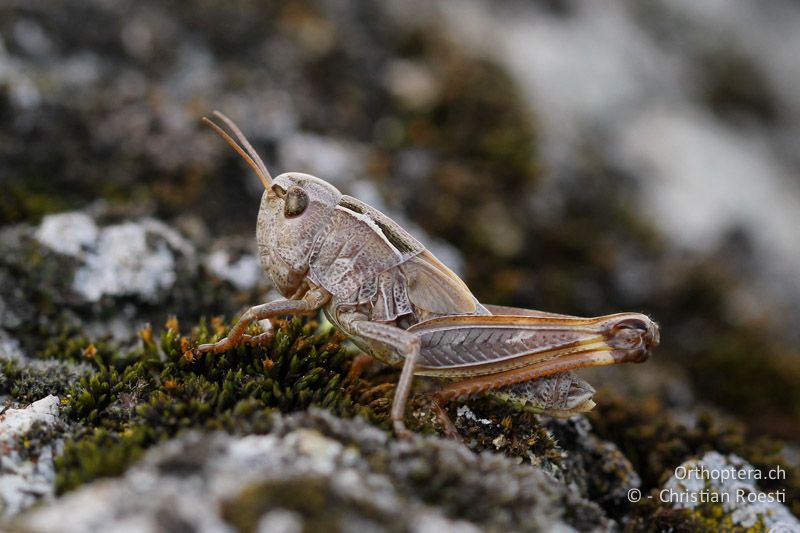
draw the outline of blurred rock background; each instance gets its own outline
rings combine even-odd
[[[519,1],[266,2],[201,0],[197,2],[0,0],[0,358],[40,365],[57,360],[85,361],[88,345],[112,350],[135,345],[143,323],[159,327],[173,315],[188,324],[219,314],[230,316],[271,295],[255,259],[254,228],[261,186],[224,143],[200,124],[199,118],[218,108],[238,122],[275,174],[292,169],[318,175],[396,218],[462,276],[482,301],[586,316],[625,310],[649,312],[662,326],[662,346],[647,364],[589,372],[600,391],[591,421],[598,435],[620,447],[648,490],[666,482],[661,473],[704,451],[737,452],[758,463],[739,443],[703,434],[705,414],[732,426],[742,442],[761,436],[773,438],[761,460],[778,456],[796,466],[800,423],[800,163],[800,62],[800,6],[787,0],[759,3],[635,1],[600,4],[561,0]],[[25,388],[0,375],[0,392],[11,407],[67,392],[76,380],[41,382],[46,374],[33,372]],[[607,517],[632,524],[652,510],[633,511],[616,500],[602,504]],[[696,435],[696,442],[659,450],[654,427],[663,435]]]

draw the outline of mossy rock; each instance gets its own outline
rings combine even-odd
[[[787,444],[771,437],[750,435],[744,425],[711,411],[684,414],[697,418],[693,423],[687,423],[677,416],[659,399],[651,398],[633,403],[607,390],[590,418],[596,435],[617,444],[642,478],[641,493],[654,495],[653,501],[643,497],[643,502],[619,506],[611,516],[621,517],[625,515],[646,525],[650,520],[667,525],[685,518],[690,524],[700,517],[678,510],[659,503],[657,490],[674,474],[675,468],[685,461],[711,451],[739,455],[763,473],[780,466],[786,473],[785,478],[772,480],[765,477],[757,482],[763,491],[784,491],[789,511],[800,516],[800,465],[787,454]]]
[[[358,403],[358,399],[369,395],[370,384],[348,374],[352,356],[341,344],[342,337],[333,330],[321,328],[316,321],[295,319],[277,322],[273,342],[258,346],[242,345],[226,353],[193,355],[192,345],[219,339],[227,329],[222,321],[203,322],[195,329],[191,339],[179,333],[177,320],[171,320],[157,342],[149,328],[141,330],[141,346],[129,354],[94,355],[95,371],[83,377],[66,394],[63,401],[68,419],[78,427],[66,442],[63,453],[57,460],[57,488],[62,493],[96,477],[119,474],[147,448],[186,429],[199,428],[207,430],[222,429],[236,433],[264,433],[270,429],[269,414],[275,410],[290,412],[318,405],[344,417],[360,415],[378,424],[386,425],[387,402],[376,399],[366,404]]]

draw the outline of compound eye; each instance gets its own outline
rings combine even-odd
[[[297,216],[303,213],[309,204],[309,199],[307,194],[301,187],[295,186],[291,186],[288,190],[285,197],[284,215],[288,218]]]

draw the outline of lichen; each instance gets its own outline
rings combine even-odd
[[[89,484],[22,517],[18,523],[23,530],[57,531],[66,527],[79,530],[103,527],[116,530],[134,522],[144,529],[153,529],[152,524],[178,524],[184,529],[215,531],[231,527],[238,531],[257,531],[282,516],[306,530],[453,531],[541,531],[574,529],[586,531],[610,527],[599,508],[577,495],[572,487],[558,483],[543,471],[496,454],[472,454],[457,442],[419,435],[408,441],[397,440],[360,418],[342,420],[328,411],[313,408],[288,415],[273,413],[269,434],[241,436],[222,432],[185,432],[151,450],[120,479]]]
[[[787,507],[796,515],[800,512],[800,465],[785,456],[786,443],[764,436],[755,438],[748,434],[743,425],[710,411],[700,412],[692,423],[686,421],[685,417],[679,419],[658,399],[653,397],[633,403],[610,391],[603,391],[598,397],[603,398],[590,416],[595,434],[601,438],[616,443],[642,479],[641,490],[644,495],[650,494],[654,499],[643,498],[638,504],[623,503],[609,510],[612,517],[626,516],[628,520],[645,526],[651,522],[661,524],[665,527],[683,522],[683,528],[714,517],[700,517],[686,510],[668,508],[658,500],[658,489],[674,474],[675,468],[685,461],[708,452],[739,455],[763,472],[780,466],[786,473],[785,478],[772,480],[764,479],[758,482],[763,491],[785,491]]]
[[[113,224],[101,215],[82,213],[50,215],[39,227],[21,225],[0,229],[0,329],[20,345],[20,351],[31,358],[85,361],[83,350],[91,343],[96,347],[101,358],[117,351],[135,338],[136,328],[143,323],[162,322],[171,309],[180,309],[185,320],[196,320],[210,312],[233,313],[240,309],[244,302],[260,297],[267,286],[265,281],[239,289],[206,268],[200,257],[202,252],[168,225],[148,218],[131,219],[123,224]]]
[[[628,504],[628,490],[641,487],[641,479],[634,467],[617,445],[596,435],[589,420],[583,415],[566,419],[549,419],[545,425],[563,452],[564,458],[556,475],[565,482],[578,487],[584,496],[600,505],[609,516],[619,519],[623,516],[621,512]]]
[[[491,529],[540,530],[553,519],[553,509],[544,502],[554,499],[558,501],[556,513],[572,526],[580,530],[589,529],[605,522],[595,506],[582,499],[570,489],[562,493],[564,486],[554,482],[537,467],[522,465],[498,454],[482,453],[472,454],[459,443],[430,437],[417,437],[410,442],[399,441],[377,441],[372,430],[364,427],[356,431],[357,425],[339,421],[325,413],[313,412],[291,418],[277,433],[306,426],[310,423],[327,438],[358,450],[375,474],[390,477],[392,488],[406,498],[420,501],[445,512],[447,516],[464,520]],[[271,491],[261,493],[257,490],[249,493],[250,497],[270,495]],[[263,504],[261,511],[272,506]]]
[[[714,451],[705,453],[702,457],[684,462],[675,473],[664,485],[660,495],[661,501],[667,500],[672,507],[689,509],[696,515],[730,522],[733,527],[759,531],[782,527],[787,530],[795,530],[800,528],[800,523],[783,505],[784,492],[768,493],[762,492],[755,482],[762,472],[734,454],[724,455]],[[693,494],[696,498],[686,498],[687,493]]]
[[[58,418],[59,408],[58,398],[50,395],[24,407],[3,409],[0,416],[0,521],[35,503],[38,499],[52,497],[54,472],[52,458],[58,447],[58,438],[64,431],[64,423]]]

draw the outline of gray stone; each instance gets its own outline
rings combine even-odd
[[[687,461],[676,468],[674,474],[664,485],[659,494],[660,500],[680,509],[692,509],[711,506],[719,506],[723,514],[730,518],[734,526],[746,529],[754,528],[776,532],[800,531],[800,521],[792,515],[785,505],[786,492],[778,491],[767,493],[758,488],[758,480],[765,474],[734,454],[725,455],[712,451],[706,453],[701,458]]]
[[[320,410],[276,418],[271,434],[237,437],[219,433],[209,434],[187,433],[152,450],[120,479],[97,481],[21,517],[17,525],[32,531],[92,531],[127,528],[136,532],[178,523],[197,531],[228,531],[247,522],[249,527],[293,532],[325,522],[329,527],[381,531],[456,531],[499,530],[544,531],[603,528],[609,525],[600,510],[540,469],[492,454],[473,454],[459,443],[435,437],[417,437],[408,442],[389,439],[385,433],[359,420],[342,420]]]
[[[7,409],[0,414],[0,518],[10,517],[43,498],[53,498],[55,473],[53,458],[59,451],[60,441],[44,442],[33,454],[24,443],[31,432],[45,433],[57,429],[60,423],[58,418],[59,406],[59,397],[50,395],[24,408],[15,408]]]

